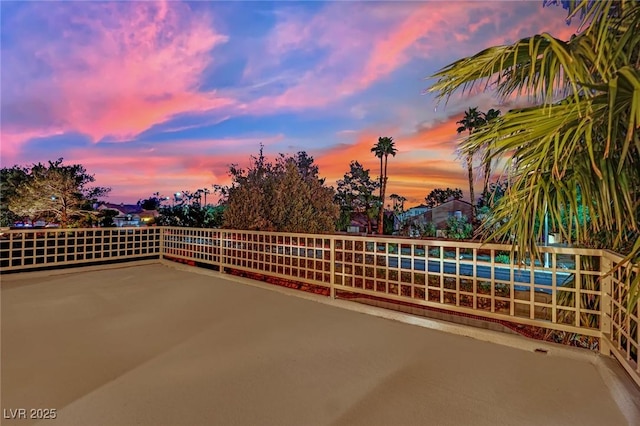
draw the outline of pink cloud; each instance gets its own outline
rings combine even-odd
[[[360,73],[360,86],[365,87],[386,76],[407,63],[411,58],[420,57],[427,59],[434,56],[450,56],[451,52],[455,52],[461,57],[493,45],[513,42],[519,38],[526,37],[538,32],[548,32],[566,40],[573,32],[575,27],[569,27],[559,18],[558,9],[544,8],[515,22],[507,18],[521,5],[516,2],[428,2],[417,4],[413,12],[397,25],[388,27],[388,32],[381,37],[373,37],[373,48],[365,67]],[[499,32],[500,36],[490,39],[478,35],[480,31],[491,26]]]
[[[81,8],[71,3],[47,4],[46,8],[37,8],[42,4],[34,4],[33,13],[50,14],[51,21],[60,20],[62,35],[54,40],[47,40],[35,47],[33,40],[17,41],[33,49],[33,56],[52,73],[31,83],[16,95],[18,104],[37,99],[38,104],[46,104],[47,121],[54,123],[58,131],[74,131],[84,133],[97,140],[108,136],[115,139],[127,139],[177,114],[212,110],[234,104],[234,100],[220,96],[215,91],[199,92],[201,74],[212,63],[211,50],[227,40],[226,36],[216,33],[212,26],[210,17],[193,11],[186,4],[175,2],[119,2],[115,3],[83,3]],[[24,132],[22,141],[26,140],[33,130],[21,128]],[[16,137],[11,143],[20,144],[19,131],[13,131]],[[26,63],[14,63],[16,70]],[[3,129],[3,140],[7,132]]]
[[[447,2],[367,3],[366,7],[356,7],[352,4],[334,1],[314,16],[296,11],[282,12],[278,14],[280,20],[266,41],[267,57],[263,64],[252,63],[249,74],[254,78],[267,68],[277,66],[281,58],[292,52],[303,52],[318,48],[321,53],[319,62],[289,79],[292,83],[282,94],[266,96],[248,103],[247,111],[260,112],[269,108],[292,109],[319,108],[335,103],[376,83],[418,57],[426,62],[435,58],[449,60],[474,53],[491,45],[507,42],[529,35],[539,27],[564,37],[571,32],[562,19],[562,13],[553,7],[525,16],[524,21],[512,19],[515,12],[522,9],[523,4],[516,2]],[[489,41],[482,32],[490,31],[501,33]]]
[[[564,18],[566,18],[566,11],[558,7],[547,7],[539,9],[538,13],[532,13],[518,19],[518,25],[515,26],[504,23],[500,25],[500,31],[493,37],[485,41],[487,46],[510,44],[519,39],[529,37],[535,34],[548,33],[557,38],[563,40],[569,40],[572,35],[575,34],[579,24],[578,20],[574,20],[571,25],[567,25]]]

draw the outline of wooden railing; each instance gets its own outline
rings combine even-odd
[[[628,309],[629,286],[626,284],[630,281],[624,278],[637,277],[640,272],[640,265],[634,265],[624,262],[623,256],[609,251],[603,251],[602,260],[602,271],[601,290],[603,294],[604,315],[603,320],[603,335],[601,340],[611,347],[602,349],[604,353],[612,353],[640,386],[640,362],[639,358],[640,338],[640,302],[632,310]]]
[[[118,260],[132,260],[151,257],[187,260],[214,267],[222,272],[230,269],[282,278],[326,287],[334,298],[336,294],[378,298],[539,327],[599,338],[601,352],[615,355],[640,386],[638,307],[628,311],[625,274],[638,274],[638,265],[624,264],[622,256],[604,250],[551,247],[542,247],[543,259],[532,264],[527,254],[513,253],[508,245],[384,237],[368,237],[348,235],[292,234],[268,232],[170,227],[143,228],[14,230],[4,232],[0,237],[0,265],[3,272],[30,270]]]

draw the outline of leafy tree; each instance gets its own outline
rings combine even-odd
[[[557,224],[565,213],[570,223],[558,229],[564,238],[582,245],[595,245],[627,253],[627,261],[640,262],[640,115],[640,97],[638,93],[640,80],[640,1],[597,1],[582,0],[562,3],[572,18],[581,14],[582,31],[566,42],[545,33],[521,39],[510,45],[491,47],[447,66],[434,75],[438,81],[429,89],[445,98],[459,89],[471,90],[478,84],[494,88],[501,99],[520,94],[536,102],[533,106],[512,110],[493,123],[473,133],[464,145],[465,152],[472,153],[489,146],[488,161],[511,157],[509,171],[510,186],[496,208],[487,228],[486,238],[508,239],[512,235],[519,250],[539,257],[537,242],[541,231],[532,225],[547,213]],[[640,273],[628,278],[630,283],[630,305],[639,298]],[[588,207],[590,220],[576,221],[580,206]],[[491,223],[505,223],[494,231]],[[578,202],[578,190],[583,195]],[[546,5],[558,2],[546,1]]]
[[[9,209],[9,201],[16,196],[17,190],[28,180],[28,169],[16,165],[10,168],[2,168],[0,171],[0,226],[12,226],[15,222],[21,218]]]
[[[390,212],[390,214],[385,214],[384,217],[384,223],[383,221],[384,229],[384,234],[389,235],[393,234],[396,229],[395,228],[395,214],[394,212]]]
[[[49,222],[56,221],[63,227],[71,225],[81,225],[87,222],[91,222],[95,213],[92,206],[98,198],[107,194],[111,189],[102,187],[90,187],[89,184],[95,181],[94,176],[87,174],[86,169],[79,164],[69,165],[63,165],[63,159],[61,158],[54,162],[50,160],[46,166],[40,163],[24,169],[26,177],[18,186],[10,190],[11,195],[8,201],[8,207],[16,216],[30,219],[31,221],[44,220]]]
[[[207,205],[206,207],[195,203],[191,205],[185,204],[170,206],[161,206],[159,209],[159,215],[157,219],[157,223],[162,226],[177,226],[188,227],[211,228],[217,228],[221,226],[223,222],[223,215],[226,207],[222,205],[216,206]]]
[[[116,210],[108,209],[104,209],[101,213],[99,218],[98,223],[101,227],[115,227],[114,217],[115,218],[119,214]]]
[[[233,229],[265,230],[276,231],[319,233],[333,231],[339,214],[339,208],[334,202],[334,189],[324,186],[324,180],[318,178],[318,169],[313,162],[313,158],[302,151],[293,156],[280,155],[275,163],[268,162],[263,154],[262,145],[258,157],[252,157],[252,163],[246,171],[235,165],[230,166],[229,173],[232,178],[231,187],[216,187],[224,197],[223,201],[227,207],[224,216],[224,226]]]
[[[375,190],[379,187],[380,183],[371,179],[369,169],[365,170],[361,164],[355,160],[350,163],[350,170],[346,173],[342,179],[337,182],[337,188],[335,198],[336,203],[339,205],[341,214],[341,223],[346,227],[350,222],[352,212],[357,212],[367,214],[368,233],[371,233],[372,227],[371,223],[373,218],[377,215],[379,200],[374,194]]]
[[[485,121],[481,112],[479,112],[477,107],[473,107],[466,111],[463,119],[456,123],[462,125],[456,129],[458,133],[461,133],[467,131],[470,138],[475,130],[484,125]],[[468,175],[470,196],[470,202],[474,210],[476,205],[473,182],[474,184],[473,171],[473,161],[476,150],[467,150],[466,155],[466,162],[468,171]]]
[[[308,168],[301,166],[295,157],[285,161],[283,170],[276,180],[274,187],[273,209],[271,213],[273,223],[276,230],[286,232],[297,232],[320,233],[335,230],[335,224],[339,210],[337,205],[333,202],[334,192],[332,188],[324,187],[317,178],[317,172],[307,174]]]
[[[391,137],[379,137],[378,141],[371,149],[375,156],[380,158],[380,164],[381,168],[380,177],[380,206],[378,216],[378,227],[377,232],[382,235],[384,230],[383,225],[384,207],[386,187],[388,178],[387,173],[388,155],[396,156],[397,151],[395,148],[393,138]],[[383,158],[384,160],[384,168],[383,165]]]
[[[205,220],[203,223],[204,227],[221,227],[223,223],[224,219],[224,212],[226,209],[226,205],[218,205],[214,206],[210,205],[206,205],[202,208],[206,209]]]
[[[196,204],[200,205],[201,193],[197,191],[193,192],[186,190],[178,192],[174,196],[176,205],[192,205]]]
[[[462,190],[459,188],[452,189],[447,187],[446,189],[437,188],[432,190],[425,198],[426,205],[432,208],[442,204],[453,198],[453,199],[458,200],[462,198]]]
[[[318,175],[319,171],[318,166],[314,163],[314,159],[310,156],[304,151],[299,151],[295,156],[291,157],[292,161],[304,179],[310,178],[314,179],[318,179]],[[284,154],[280,154],[280,161],[287,162],[287,158]],[[321,182],[324,183],[324,179],[321,179]]]
[[[161,204],[166,198],[161,196],[159,192],[154,192],[152,196],[147,199],[139,200],[138,204],[142,209],[147,210],[157,210],[160,208]]]

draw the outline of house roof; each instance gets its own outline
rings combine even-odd
[[[456,202],[465,204],[469,206],[471,206],[471,203],[461,199],[454,199],[452,198],[439,205],[434,207],[435,208],[441,207],[447,205],[447,204]]]
[[[420,204],[420,205],[409,208],[408,210],[417,209],[424,209],[429,208],[428,206],[424,204]]]
[[[116,210],[123,214],[137,214],[142,212],[143,210],[139,205],[133,204],[128,204],[120,203],[122,204],[108,203],[104,202],[97,209],[107,209]]]
[[[355,212],[351,214],[351,217],[350,226],[357,226],[366,227],[368,223],[368,217],[363,213],[359,212]]]

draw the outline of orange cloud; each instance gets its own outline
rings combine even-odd
[[[178,158],[161,154],[116,152],[105,156],[97,155],[93,153],[89,154],[85,151],[77,151],[69,154],[65,159],[65,163],[82,163],[96,178],[95,185],[106,186],[112,188],[110,199],[130,203],[159,191],[163,196],[168,196],[178,191],[188,190],[193,191],[199,188],[211,188],[213,183],[228,184],[229,180],[225,173],[226,163],[233,159],[229,157],[222,158],[218,155],[208,155],[188,154]]]
[[[282,140],[282,134],[268,137],[191,140],[181,140],[170,143],[149,145],[141,144],[120,144],[116,145],[101,143],[86,148],[69,150],[64,156],[65,163],[72,164],[77,163],[81,164],[96,177],[96,185],[112,187],[110,198],[122,202],[134,202],[157,191],[166,196],[182,190],[194,191],[199,188],[212,188],[213,184],[229,185],[231,180],[228,174],[229,164],[238,163],[240,167],[246,167],[249,163],[250,155],[255,155],[260,142],[268,146]]]
[[[344,141],[313,154],[322,176],[326,177],[329,184],[334,185],[349,169],[349,163],[353,160],[360,162],[365,169],[369,169],[373,179],[378,179],[380,172],[380,160],[371,153],[372,146],[376,143],[379,136],[393,135],[397,151],[396,157],[389,157],[388,168],[388,194],[396,193],[408,199],[407,206],[422,204],[427,193],[436,188],[456,187],[461,189],[468,198],[468,177],[465,161],[457,155],[457,147],[464,136],[457,133],[458,121],[463,116],[462,112],[451,117],[445,117],[434,123],[422,125],[412,132],[403,132],[397,128],[366,129],[356,132],[352,131],[340,132],[336,136]],[[476,169],[474,179],[475,192],[479,194],[482,188],[481,170]]]

